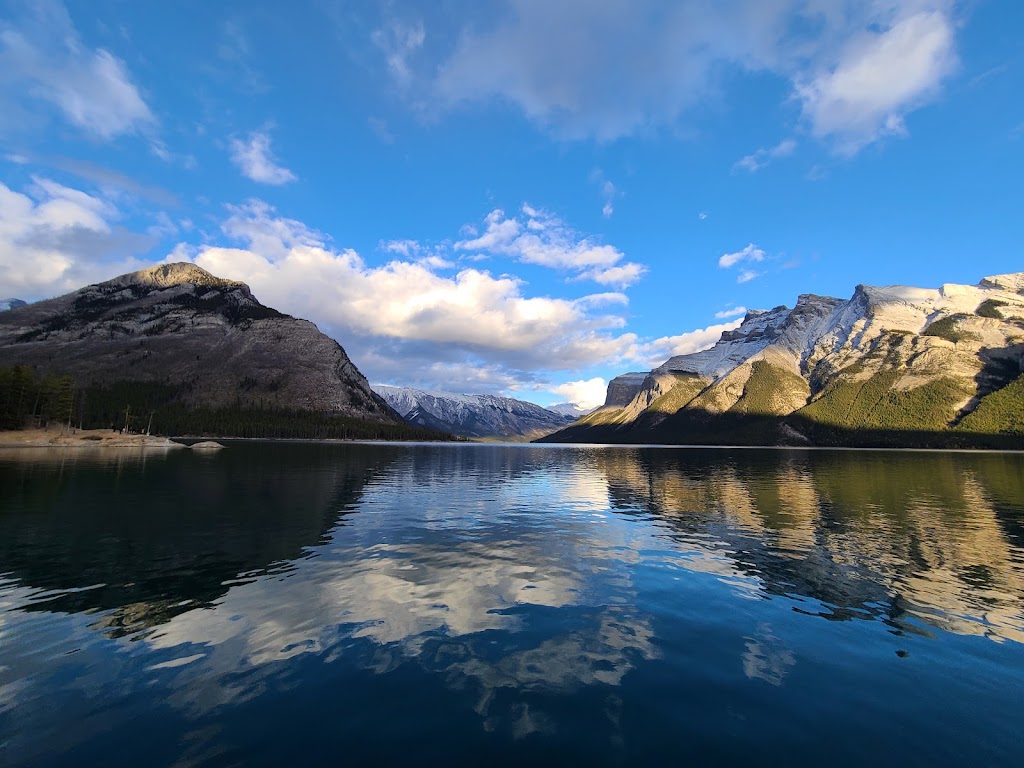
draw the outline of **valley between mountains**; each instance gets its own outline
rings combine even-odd
[[[174,263],[135,272],[33,305],[9,299],[0,315],[0,418],[7,429],[53,421],[96,427],[152,428],[159,433],[256,437],[424,439],[533,439],[547,442],[1024,448],[1024,273],[990,276],[971,286],[949,284],[936,288],[858,286],[849,300],[802,294],[793,306],[748,312],[740,326],[703,351],[670,358],[653,370],[625,373],[609,382],[605,405],[585,415],[570,405],[548,409],[515,398],[370,385],[341,346],[311,324],[261,304],[245,284],[221,279],[190,263]]]

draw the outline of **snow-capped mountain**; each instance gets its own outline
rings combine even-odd
[[[0,311],[4,311],[24,306],[26,306],[27,302],[14,298],[9,298],[5,299],[0,299]]]
[[[572,422],[573,418],[521,400],[484,394],[472,395],[381,385],[373,385],[373,390],[410,423],[471,437],[509,437],[538,436],[561,428]]]
[[[574,419],[580,418],[594,410],[594,408],[584,408],[575,403],[567,402],[546,406],[546,410]]]
[[[985,278],[975,286],[948,284],[936,289],[858,286],[849,300],[807,294],[799,296],[795,306],[748,312],[739,328],[726,332],[709,350],[673,357],[648,373],[629,373],[611,380],[605,406],[546,439],[555,441],[670,442],[800,442],[878,444],[970,444],[976,434],[1018,434],[1024,440],[1024,272]]]

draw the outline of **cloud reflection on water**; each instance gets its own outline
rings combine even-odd
[[[113,684],[136,691],[155,686],[175,710],[194,720],[258,699],[273,686],[300,686],[303,661],[385,675],[411,664],[453,690],[466,692],[485,730],[506,730],[513,738],[556,730],[558,720],[544,696],[607,688],[606,726],[614,740],[622,704],[615,694],[642,665],[661,660],[673,670],[703,662],[680,657],[679,645],[699,640],[735,653],[732,674],[780,688],[801,664],[801,649],[792,623],[772,621],[761,605],[774,600],[801,622],[878,620],[897,633],[945,632],[1024,644],[1024,521],[1020,457],[994,455],[697,451],[466,446],[365,449],[309,449],[296,461],[233,450],[200,466],[172,456],[141,469],[119,464],[117,487],[157,517],[144,526],[118,516],[81,520],[91,492],[101,502],[111,487],[95,468],[63,464],[58,486],[22,467],[23,502],[38,508],[0,516],[7,542],[0,586],[0,639],[9,649],[0,665],[0,711],[20,719],[46,718],[47,684],[63,667],[74,664],[73,687],[94,698]],[[64,547],[30,548],[67,528],[81,534]],[[102,559],[111,538],[132,555],[113,568]],[[175,489],[188,476],[194,508],[178,512]],[[86,567],[54,574],[72,556]],[[198,734],[200,752],[216,741]],[[165,497],[149,498],[163,482]]]

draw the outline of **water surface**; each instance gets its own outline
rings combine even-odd
[[[702,764],[720,762],[941,765],[1024,763],[1024,456],[1006,454],[798,451],[463,445],[324,445],[240,443],[216,454],[11,449],[0,454],[0,764],[18,766],[135,763],[155,766],[479,763]]]

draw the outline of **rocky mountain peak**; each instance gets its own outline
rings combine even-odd
[[[608,383],[605,406],[626,406],[640,390],[649,375],[648,371],[625,373],[615,377]]]
[[[188,262],[177,262],[159,265],[124,275],[112,281],[125,285],[137,285],[161,289],[184,285],[212,288],[244,288],[246,293],[249,293],[248,286],[241,282],[217,277],[198,266]]]
[[[373,393],[342,347],[307,321],[296,319],[261,304],[244,283],[220,278],[191,263],[168,263],[123,275],[53,299],[37,302],[17,311],[0,313],[0,359],[6,365],[24,364],[71,377],[81,386],[124,387],[138,383],[160,388],[169,402],[182,408],[256,408],[313,411],[348,417],[400,424],[399,416]]]

